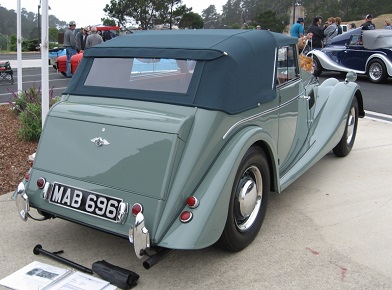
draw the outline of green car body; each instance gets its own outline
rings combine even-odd
[[[136,256],[141,257],[148,248],[195,249],[205,248],[217,242],[229,250],[241,250],[255,238],[264,218],[269,191],[280,192],[332,149],[340,156],[348,155],[354,142],[358,117],[364,117],[362,95],[357,84],[350,81],[341,82],[331,78],[319,85],[311,74],[300,69],[295,39],[281,34],[257,30],[183,30],[179,31],[146,31],[120,37],[86,50],[78,69],[61,100],[48,114],[29,179],[20,185],[15,195],[27,203],[22,218],[27,219],[29,206],[35,208],[46,218],[57,217],[128,238],[135,244]]]

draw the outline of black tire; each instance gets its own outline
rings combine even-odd
[[[369,80],[374,83],[382,83],[386,81],[388,77],[386,67],[383,61],[376,59],[373,60],[368,63],[367,74]]]
[[[258,233],[263,222],[266,213],[270,188],[270,176],[268,163],[264,152],[260,147],[252,146],[246,153],[241,162],[236,175],[232,190],[226,223],[223,233],[217,243],[218,246],[226,250],[236,252],[240,251],[250,244],[254,240]]]
[[[321,65],[320,62],[317,57],[313,55],[313,67],[314,71],[313,74],[315,77],[319,77],[321,75],[322,71],[323,70]]]
[[[356,98],[355,96],[350,107],[348,114],[344,133],[340,141],[333,149],[334,154],[339,157],[344,157],[348,155],[353,147],[355,140],[357,130],[358,120],[358,103]]]

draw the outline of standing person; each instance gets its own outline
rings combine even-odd
[[[369,15],[366,15],[365,21],[366,22],[361,25],[363,31],[364,30],[372,30],[376,29],[375,25],[372,22],[372,18],[373,18],[371,14],[367,14]]]
[[[83,51],[85,49],[87,34],[88,29],[87,27],[83,27],[76,35],[76,47],[78,52]]]
[[[337,26],[338,32],[337,30],[337,35],[339,35],[343,33],[343,29],[341,25],[341,19],[340,17],[336,17],[335,20],[335,22]]]
[[[322,28],[320,26],[322,19],[320,16],[316,16],[313,20],[312,24],[309,27],[306,32],[308,33],[312,33],[312,47],[317,49],[318,47],[319,49],[323,47],[323,42],[324,36]]]
[[[91,27],[91,33],[92,34],[88,35],[86,42],[86,48],[94,46],[103,42],[103,38],[97,33],[97,29],[96,26],[92,26],[94,27]]]
[[[337,36],[338,32],[338,30],[337,26],[335,22],[335,18],[331,17],[329,18],[328,19],[328,26],[324,29],[325,42],[326,45],[329,45],[334,37]]]
[[[304,19],[301,17],[299,17],[296,23],[292,26],[290,30],[290,34],[292,37],[301,38],[304,36]]]
[[[355,29],[357,28],[355,23],[351,23],[350,26],[350,30]]]
[[[70,60],[71,62],[71,57],[77,53],[76,42],[74,31],[76,27],[76,25],[75,21],[70,21],[69,26],[65,32],[64,35],[64,46],[66,49],[66,54],[67,58],[66,65],[66,77],[71,78],[72,76],[71,69],[71,65]]]
[[[387,20],[385,20],[384,25],[385,23],[385,27],[383,28],[390,30],[392,30],[392,28],[391,23]]]

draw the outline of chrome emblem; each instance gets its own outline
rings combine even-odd
[[[109,145],[110,143],[106,140],[100,137],[95,138],[91,139],[91,142],[95,143],[95,145],[99,147],[103,145]]]

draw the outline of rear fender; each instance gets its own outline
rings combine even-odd
[[[262,128],[252,126],[245,128],[234,136],[225,147],[220,154],[194,194],[199,201],[199,206],[194,209],[184,206],[183,211],[191,211],[193,215],[192,220],[187,223],[183,223],[177,218],[159,243],[157,244],[162,247],[176,249],[198,249],[207,247],[215,243],[220,237],[225,225],[228,212],[228,208],[234,180],[240,163],[247,150],[258,141],[263,140],[269,148],[273,148],[273,142],[268,133],[262,130]],[[272,152],[272,156],[276,156],[276,152]]]
[[[380,53],[378,53],[370,56],[366,63],[366,71],[368,71],[368,69],[367,69],[370,62],[371,61],[376,59],[381,61],[385,64],[387,71],[388,75],[391,76],[392,76],[392,63],[390,59],[389,59],[384,55]]]

